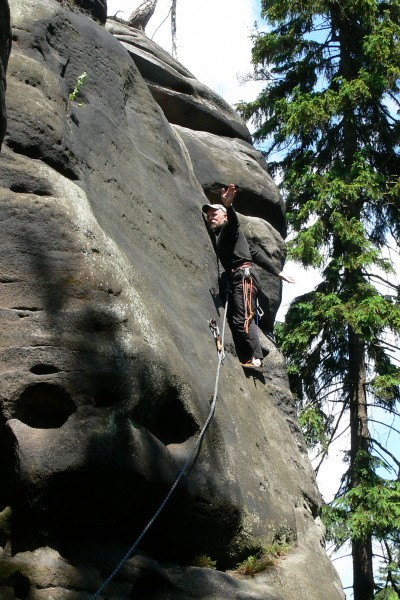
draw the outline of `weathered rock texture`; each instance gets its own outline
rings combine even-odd
[[[240,185],[237,206],[250,242],[263,246],[280,267],[284,261],[284,206],[259,154],[251,145],[248,130],[227,104],[140,33],[114,22],[104,28],[85,14],[72,12],[55,0],[12,0],[13,49],[8,68],[8,130],[0,160],[1,244],[0,289],[1,304],[0,453],[0,597],[5,600],[89,600],[151,518],[172,485],[209,413],[218,359],[206,320],[222,316],[215,254],[202,217],[201,205],[232,180]],[[281,353],[264,337],[268,349],[266,382],[245,377],[234,354],[231,338],[227,331],[227,354],[221,371],[217,407],[195,463],[143,539],[137,552],[120,570],[101,597],[116,600],[137,599],[338,600],[344,597],[337,576],[325,553],[319,515],[321,500],[300,432]],[[230,572],[237,562],[283,534],[293,542],[289,555],[255,580],[238,579]],[[270,328],[279,303],[280,285],[266,276],[263,302],[267,313],[263,329]],[[218,571],[190,566],[195,556],[205,554],[217,561]],[[76,99],[68,99],[84,71],[88,76]]]
[[[6,126],[5,92],[6,88],[6,83],[5,74],[7,66],[11,45],[10,13],[8,2],[7,0],[0,0],[0,149],[5,132]]]

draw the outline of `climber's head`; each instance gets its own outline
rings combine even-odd
[[[227,210],[225,206],[221,204],[205,204],[202,208],[202,210],[206,215],[207,222],[210,228],[214,231],[220,229],[227,220]]]

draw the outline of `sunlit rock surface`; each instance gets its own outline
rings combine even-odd
[[[105,28],[85,13],[72,12],[55,0],[11,0],[13,46],[7,72],[8,127],[0,158],[1,245],[0,290],[1,303],[0,454],[0,597],[5,600],[88,600],[106,579],[157,510],[188,457],[207,418],[215,386],[217,355],[207,320],[222,317],[215,253],[200,210],[203,203],[216,196],[219,186],[239,182],[237,207],[250,242],[262,246],[277,267],[284,265],[284,207],[260,154],[251,146],[249,132],[231,108],[139,32],[111,22]],[[282,355],[269,339],[261,334],[268,353],[265,381],[244,376],[227,330],[225,358],[219,382],[217,407],[194,464],[130,558],[115,576],[101,598],[127,599],[342,600],[340,582],[325,552],[319,516],[321,501],[299,427]],[[292,545],[289,553],[262,575],[250,580],[237,577],[234,565],[284,533]],[[280,282],[264,275],[265,333],[271,329],[280,298]],[[192,566],[202,553],[217,562],[217,570]]]

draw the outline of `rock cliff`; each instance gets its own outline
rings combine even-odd
[[[233,181],[240,186],[236,205],[249,241],[262,247],[279,268],[285,261],[285,215],[283,203],[260,154],[252,146],[249,131],[232,109],[140,31],[113,20],[105,23],[105,1],[86,1],[78,11],[71,2],[10,0],[13,41],[7,76],[8,127],[0,158],[1,244],[0,291],[1,304],[0,455],[0,597],[5,600],[90,600],[159,507],[191,452],[209,413],[218,360],[207,321],[215,317],[220,325],[223,313],[218,291],[217,262],[200,208],[205,201],[217,197],[219,188]],[[325,552],[319,515],[321,500],[299,428],[282,355],[266,336],[261,336],[268,351],[265,380],[244,376],[227,330],[225,359],[220,373],[217,407],[194,463],[140,543],[99,597],[111,599],[341,600],[344,596],[337,576]],[[248,579],[236,573],[235,565],[275,541],[288,542],[288,552],[258,576]],[[270,332],[280,300],[280,282],[262,272],[264,317],[259,326]],[[216,561],[217,569],[195,567],[199,554]]]
[[[11,43],[10,14],[9,6],[7,0],[0,0],[0,148],[5,133],[6,125],[5,95],[6,83],[5,75],[10,51]]]

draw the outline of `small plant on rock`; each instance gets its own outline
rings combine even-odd
[[[81,94],[82,89],[86,82],[87,78],[87,72],[85,71],[79,76],[78,76],[76,84],[73,90],[69,95],[68,98],[70,102],[74,102]],[[84,104],[80,104],[81,107]]]
[[[77,79],[76,84],[72,92],[68,95],[67,108],[67,116],[78,125],[79,121],[75,113],[71,111],[72,107],[72,103],[76,101],[79,96],[81,95],[83,86],[85,85],[87,78],[87,74],[85,70]],[[82,102],[78,102],[78,106],[82,107],[85,104]]]
[[[61,5],[68,10],[88,17],[91,18],[91,14],[90,11],[83,8],[78,5],[75,1],[76,0],[58,0]]]
[[[257,554],[248,556],[245,560],[237,565],[236,570],[240,575],[250,576],[262,571],[264,571],[267,567],[272,566],[274,562],[269,555],[265,555],[261,550]]]
[[[283,534],[282,539],[276,539],[270,544],[258,550],[236,566],[236,572],[240,574],[240,575],[251,576],[263,571],[270,567],[274,566],[279,558],[289,553],[293,543],[293,539],[289,541],[288,536]]]
[[[202,567],[200,568],[216,569],[216,561],[212,560],[208,555],[204,554],[197,556],[193,559],[193,566]]]

